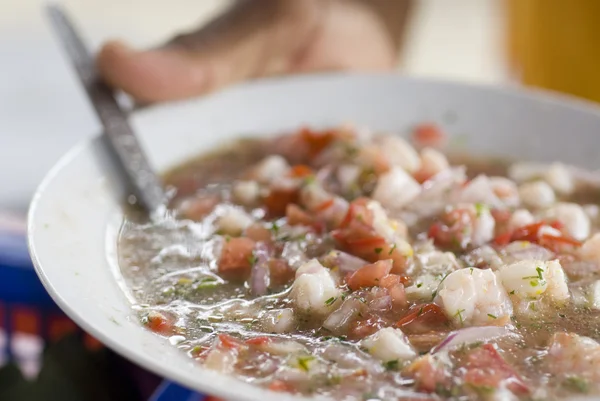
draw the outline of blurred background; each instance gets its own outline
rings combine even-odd
[[[154,391],[161,380],[121,360],[90,337],[80,332],[55,308],[32,272],[26,251],[24,216],[33,191],[48,169],[74,144],[99,133],[99,125],[70,66],[44,17],[43,0],[2,0],[0,4],[0,400],[144,400],[193,399],[165,384]],[[600,0],[415,0],[402,56],[398,63],[399,72],[414,76],[439,78],[494,85],[516,85],[525,84],[557,90],[594,100],[600,100],[600,78],[596,78],[600,63]],[[123,38],[136,47],[155,46],[176,33],[189,30],[212,18],[229,4],[229,0],[61,0],[93,50],[109,38]],[[40,354],[49,341],[55,345],[47,347],[42,361]]]
[[[0,206],[21,210],[25,208],[35,186],[60,155],[78,141],[97,133],[99,126],[72,70],[51,32],[42,12],[43,0],[2,0],[0,6],[0,138]],[[502,0],[421,0],[416,2],[414,17],[410,22],[404,57],[399,68],[407,74],[438,77],[502,85],[507,79],[504,57]],[[106,39],[122,37],[139,47],[157,45],[174,33],[190,29],[209,19],[228,4],[228,0],[63,0],[62,2],[78,23],[81,31],[92,48],[97,48]]]

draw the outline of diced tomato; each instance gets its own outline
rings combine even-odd
[[[362,288],[377,286],[379,285],[382,278],[389,274],[389,273],[392,268],[392,260],[383,260],[362,267],[351,274],[347,281],[348,286],[352,291]]]
[[[495,237],[493,241],[495,245],[502,246],[506,245],[511,242],[512,234],[513,233],[507,232],[506,232]]]
[[[300,164],[301,165],[296,165],[292,167],[289,173],[290,176],[294,178],[302,178],[307,177],[313,175],[313,171],[309,166]]]
[[[417,305],[411,308],[406,315],[397,322],[395,326],[405,329],[409,328],[413,332],[428,331],[439,326],[447,324],[448,319],[440,307],[432,302],[427,304]]]
[[[294,278],[295,272],[288,264],[284,259],[271,259],[268,263],[270,274],[270,278],[271,284],[276,286],[285,284]]]
[[[166,315],[160,312],[155,311],[151,311],[148,315],[146,321],[146,326],[151,330],[157,333],[162,334],[170,334],[173,329],[173,321]]]
[[[267,344],[271,342],[271,338],[267,336],[260,336],[258,337],[251,338],[247,340],[246,339],[246,344],[249,345],[258,346],[262,346]]]
[[[565,236],[555,236],[548,234],[542,234],[538,241],[539,245],[543,246],[547,248],[556,252],[561,251],[564,246],[573,247],[579,247],[583,244],[579,241]]]
[[[219,274],[224,278],[230,280],[244,280],[248,278],[251,268],[251,260],[256,241],[243,237],[237,238],[228,238],[224,241],[218,266]]]
[[[263,225],[259,223],[254,223],[247,227],[244,233],[244,236],[254,241],[267,243],[271,242],[272,238],[272,234],[270,230]]]
[[[288,204],[286,208],[286,213],[287,223],[291,225],[297,225],[312,226],[315,222],[313,217],[305,211],[295,204]]]
[[[442,132],[440,128],[432,123],[423,123],[416,126],[413,131],[412,135],[412,139],[415,145],[419,147],[439,147],[443,145],[446,139],[446,135]]]
[[[280,217],[285,215],[287,206],[298,201],[299,193],[297,188],[271,188],[270,193],[262,200],[270,217]]]
[[[269,384],[268,388],[269,390],[279,392],[292,392],[294,391],[294,387],[290,384],[280,380],[274,380]]]
[[[239,349],[242,345],[242,343],[237,339],[228,334],[224,333],[220,333],[219,335],[218,333],[219,344],[225,349]]]
[[[465,368],[464,379],[465,383],[475,387],[499,388],[504,383],[508,389],[517,394],[523,394],[528,393],[529,389],[525,383],[508,363],[502,357],[492,344],[483,344],[482,346],[470,351]]]
[[[319,132],[305,128],[300,131],[300,136],[303,140],[308,146],[310,155],[314,157],[317,155],[327,147],[335,140],[337,136],[334,130],[327,130]]]
[[[320,212],[324,211],[334,205],[335,201],[333,198],[328,200],[327,200],[316,206],[315,211],[316,212]]]
[[[558,230],[563,230],[561,229],[565,226],[560,221],[556,220],[551,222],[550,221],[549,226],[550,226]]]

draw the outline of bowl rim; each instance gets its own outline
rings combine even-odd
[[[188,380],[171,376],[168,370],[156,364],[149,363],[149,359],[137,353],[131,353],[118,339],[107,336],[101,331],[97,330],[88,320],[71,308],[65,298],[56,291],[44,268],[36,250],[35,226],[35,217],[43,197],[58,175],[75,159],[83,152],[98,145],[102,135],[98,135],[81,141],[60,158],[48,172],[38,186],[31,200],[27,216],[27,240],[29,252],[37,274],[48,293],[65,314],[81,327],[119,354],[148,370],[186,386],[199,388]],[[550,90],[454,81],[445,79],[410,77],[390,73],[376,74],[352,73],[320,73],[258,79],[227,88],[217,93],[225,95],[231,91],[247,88],[303,82],[325,79],[343,79],[355,77],[402,80],[415,83],[467,88],[481,92],[494,92],[518,98],[524,98],[538,102],[586,112],[595,116],[600,120],[600,105],[588,100]],[[315,400],[322,397],[302,397],[272,392],[234,379],[227,382],[236,383],[236,389],[220,389],[213,386],[207,390],[219,397],[237,397],[241,399],[288,400]],[[153,113],[165,105],[152,105],[134,111],[131,115],[141,115]],[[180,104],[188,102],[188,99],[167,104],[171,108]],[[242,395],[241,390],[250,390],[250,386],[254,391]]]

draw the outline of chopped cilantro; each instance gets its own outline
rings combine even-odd
[[[280,228],[276,221],[273,221],[271,224],[270,230],[273,234],[273,235],[277,236],[279,232]]]
[[[564,380],[563,385],[574,391],[576,391],[580,393],[587,393],[589,389],[589,384],[587,380],[581,377],[577,376],[571,376]]]
[[[256,264],[257,260],[257,258],[254,252],[252,252],[251,256],[248,257],[248,260],[251,266],[254,266]]]
[[[204,277],[198,281],[194,288],[199,289],[210,288],[218,285],[219,283],[216,278],[212,277]]]
[[[329,306],[331,305],[335,302],[337,298],[336,297],[332,297],[330,298],[325,301],[325,305]]]
[[[381,253],[383,249],[381,248],[375,248],[374,251],[376,254],[380,254]]]
[[[438,285],[438,288],[444,281],[450,273],[446,273],[443,277]],[[432,300],[435,299],[435,298],[437,294],[437,289],[433,291],[432,296]]]
[[[470,273],[472,276],[473,272],[473,269],[474,271],[473,267],[468,268],[470,269]]]
[[[388,255],[392,255],[393,251],[396,249],[397,245],[395,242],[390,249],[388,253]]]
[[[418,311],[417,317],[421,316],[423,312],[423,308],[422,306],[419,310],[419,313]]]
[[[391,361],[384,362],[383,365],[387,370],[397,370],[399,365],[399,361],[397,360],[389,360]]]
[[[416,286],[417,288],[421,288],[423,284],[421,283],[417,283]]]
[[[297,358],[298,366],[303,370],[307,372],[309,371],[310,367],[310,362],[315,359],[313,356],[303,356]]]
[[[465,309],[459,309],[454,316],[457,316],[462,324],[464,323],[464,319],[462,315],[463,312],[465,312]]]
[[[489,314],[488,312],[487,316],[493,319],[497,319],[497,316],[496,316],[492,314]]]
[[[475,203],[475,208],[477,217],[480,217],[483,212],[487,210],[487,206],[482,203]]]
[[[513,290],[509,292],[510,295],[514,295],[515,294],[515,290]]]
[[[539,280],[543,280],[544,279],[542,273],[545,271],[540,267],[536,267],[536,272],[537,270]]]

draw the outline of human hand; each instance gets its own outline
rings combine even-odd
[[[100,72],[109,84],[124,91],[140,102],[153,102],[192,97],[218,89],[228,84],[252,78],[285,74],[335,70],[378,71],[393,69],[397,56],[397,49],[389,25],[389,18],[382,17],[389,8],[407,13],[404,0],[241,0],[225,13],[197,31],[177,37],[161,48],[144,51],[133,50],[119,41],[107,42],[98,53],[97,64]]]

